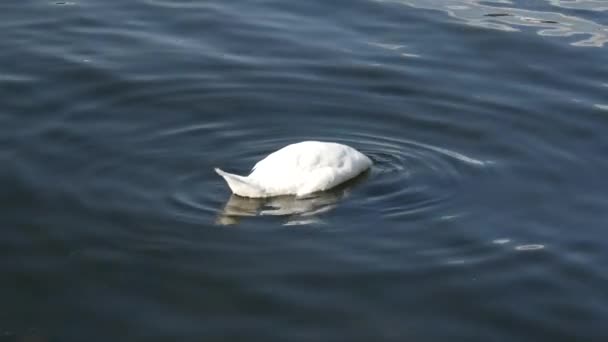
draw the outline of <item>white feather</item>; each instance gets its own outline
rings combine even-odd
[[[337,143],[314,141],[306,141],[287,146],[269,155],[254,166],[249,176],[241,176],[228,173],[216,168],[216,172],[225,179],[232,191],[239,196],[257,198],[284,195],[294,195],[301,196],[319,191],[327,190],[355,177],[365,171],[372,165],[372,161],[366,156],[351,147]]]

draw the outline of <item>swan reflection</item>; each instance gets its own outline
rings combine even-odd
[[[233,194],[228,200],[216,219],[216,223],[220,225],[234,225],[239,223],[243,218],[258,216],[277,216],[287,218],[283,225],[303,225],[321,223],[319,216],[336,208],[340,201],[348,196],[353,188],[368,176],[368,171],[352,180],[330,190],[311,194],[303,197],[289,196],[281,196],[266,198],[247,198],[238,196]]]

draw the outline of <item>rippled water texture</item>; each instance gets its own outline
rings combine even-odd
[[[606,21],[606,13],[601,12],[608,11],[608,2],[593,0],[575,0],[571,1],[555,0],[549,0],[544,6],[542,1],[533,2],[502,0],[491,0],[487,1],[473,0],[424,0],[420,1],[414,0],[376,0],[380,1],[394,1],[418,8],[444,11],[454,18],[465,21],[469,25],[506,31],[518,31],[525,27],[536,29],[539,35],[568,37],[575,36],[585,36],[585,39],[572,39],[572,44],[578,46],[588,46],[603,47],[608,41],[608,26],[601,23]],[[597,23],[592,19],[565,14],[563,8],[588,11],[602,14],[588,15],[600,19]],[[524,8],[512,7],[514,3]],[[532,9],[525,8],[530,5]]]
[[[604,233],[608,219],[608,109],[608,6],[605,1],[378,1],[374,0],[336,1],[8,1],[0,2],[0,194],[2,237],[0,241],[0,341],[606,341],[608,310],[608,244]],[[368,155],[375,163],[367,173],[334,189],[302,198],[243,199],[232,195],[213,167],[245,175],[264,156],[288,144],[309,139],[343,142]]]

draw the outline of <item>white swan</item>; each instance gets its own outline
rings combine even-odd
[[[303,196],[314,192],[327,190],[359,175],[371,166],[372,162],[368,157],[351,147],[337,143],[314,141],[306,141],[289,145],[269,155],[254,166],[250,175],[245,177],[228,173],[216,168],[216,172],[225,179],[233,193],[240,196],[255,198],[289,195]]]

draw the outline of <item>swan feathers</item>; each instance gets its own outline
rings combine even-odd
[[[218,168],[214,169],[227,183],[233,193],[243,197],[258,198],[285,195],[295,195],[299,197],[312,193],[330,189],[355,177],[368,169],[372,164],[371,159],[353,148],[339,143],[315,141],[305,141],[286,146],[272,153],[257,163],[247,177],[229,173]]]

